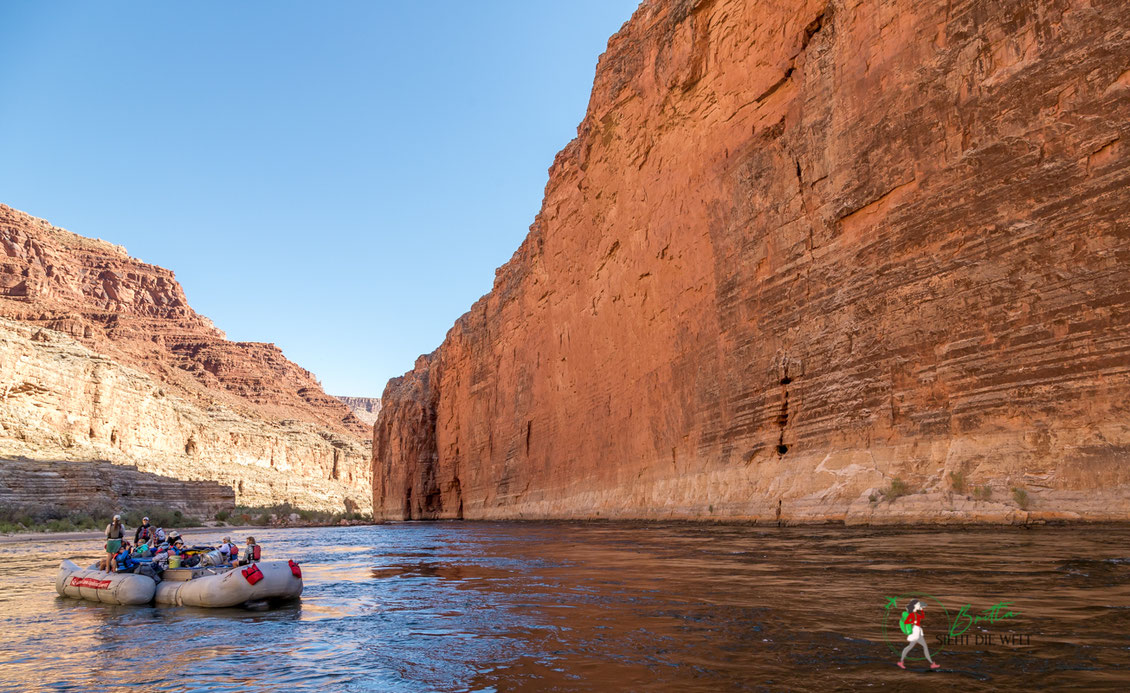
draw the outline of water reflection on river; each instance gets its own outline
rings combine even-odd
[[[271,611],[117,607],[58,598],[52,585],[61,558],[94,559],[98,542],[68,540],[0,545],[0,688],[15,690],[114,690],[140,684],[142,690],[503,691],[584,690],[680,691],[857,689],[868,686],[986,690],[1062,687],[1116,689],[1130,685],[1130,527],[1088,527],[938,531],[825,528],[770,528],[673,524],[537,524],[411,523],[359,528],[255,531],[270,557],[293,557],[302,562],[306,586],[302,601]],[[926,633],[943,672],[905,672],[895,668],[892,648],[904,644],[884,629],[886,598],[911,593],[931,594],[942,608],[928,610]],[[1016,617],[967,631],[994,636],[993,644],[954,645],[939,653],[935,638],[965,603],[976,612],[1004,599]],[[1016,645],[996,642],[1000,635],[1023,636]]]

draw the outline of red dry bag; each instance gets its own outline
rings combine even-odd
[[[241,571],[249,584],[254,585],[264,577],[261,571],[256,565],[253,564]]]
[[[289,560],[289,564],[292,574],[296,577],[301,579],[302,575],[301,570],[298,564],[294,560]]]

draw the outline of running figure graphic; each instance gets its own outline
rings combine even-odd
[[[900,624],[901,629],[908,634],[906,639],[909,643],[902,651],[900,660],[896,665],[905,670],[905,659],[915,645],[921,645],[927,659],[930,663],[930,669],[936,669],[941,667],[932,660],[924,635],[922,626],[925,615],[925,604],[920,600],[914,599],[909,604]]]

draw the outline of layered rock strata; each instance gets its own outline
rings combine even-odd
[[[9,465],[11,459],[79,461],[105,460],[138,468],[142,472],[181,480],[216,481],[232,488],[240,505],[261,506],[284,502],[319,510],[368,510],[369,505],[357,489],[367,489],[367,476],[357,477],[356,460],[368,452],[355,438],[329,431],[323,426],[296,420],[268,421],[251,418],[221,406],[204,408],[141,371],[97,353],[61,333],[0,319],[0,373],[5,378],[0,388],[0,467]],[[30,488],[11,488],[6,491],[25,493],[24,504],[49,501]]]
[[[141,470],[188,480],[210,479],[233,485],[239,504],[258,505],[288,502],[320,510],[369,510],[371,501],[370,427],[358,420],[344,403],[324,393],[312,374],[286,359],[274,344],[231,342],[204,317],[192,310],[171,271],[132,259],[120,246],[78,236],[0,204],[0,318],[10,318],[0,329],[0,386],[6,393],[0,405],[0,455],[20,455],[37,459],[87,459],[137,465]]]
[[[212,481],[188,481],[142,472],[132,467],[101,461],[42,461],[10,459],[0,464],[0,506],[23,506],[29,504],[29,499],[40,499],[31,505],[41,505],[44,498],[51,499],[52,505],[76,511],[98,512],[107,516],[120,508],[164,508],[182,511],[186,516],[208,518],[235,505],[235,496],[231,487]]]
[[[553,162],[542,209],[514,257],[498,271],[493,289],[458,320],[439,349],[387,387],[374,435],[374,508],[387,518],[738,518],[764,522],[1022,522],[1045,519],[1122,520],[1130,518],[1130,204],[1130,5],[1116,0],[955,0],[941,4],[874,0],[655,0],[643,3],[600,58],[590,105],[576,137]]]

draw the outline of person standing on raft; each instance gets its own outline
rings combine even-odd
[[[135,530],[135,538],[134,545],[137,546],[143,543],[148,543],[150,538],[154,538],[154,529],[150,524],[149,517],[143,517],[141,525]]]
[[[114,515],[111,523],[107,525],[105,532],[105,537],[106,541],[104,547],[106,554],[99,562],[99,569],[105,571],[110,571],[113,558],[121,548],[124,535],[124,528],[121,522],[120,515]]]
[[[900,660],[896,665],[905,670],[905,659],[915,645],[921,645],[924,651],[926,659],[930,662],[930,669],[936,669],[941,667],[932,660],[925,638],[922,626],[925,615],[924,611],[925,605],[921,600],[912,600],[908,606],[907,615],[903,623],[911,627],[910,633],[906,636],[909,643],[902,651]]]

